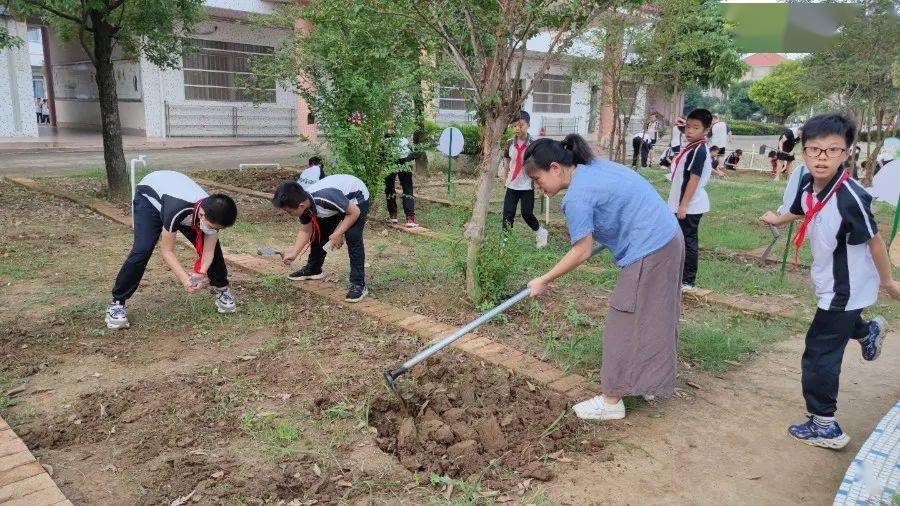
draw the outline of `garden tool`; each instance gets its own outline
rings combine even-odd
[[[780,236],[780,232],[778,228],[772,225],[769,225],[770,231],[772,232],[773,238],[771,242],[768,246],[764,251],[761,258],[764,264],[769,257],[774,246]]]
[[[400,400],[405,407],[405,402],[398,389],[397,379],[416,365],[432,356],[461,337],[482,325],[529,295],[530,289],[526,287],[522,290],[496,307],[484,313],[451,334],[438,341],[401,364],[395,366],[384,373],[384,377],[389,388]],[[592,249],[591,256],[595,256],[604,246],[597,245]]]

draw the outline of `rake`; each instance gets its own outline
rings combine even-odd
[[[477,328],[528,296],[530,292],[530,288],[525,288],[500,304],[471,321],[451,334],[438,341],[401,364],[395,366],[384,373],[384,377],[388,387],[401,401],[405,406],[405,402],[398,389],[397,381],[399,377],[421,362],[429,358],[466,334]],[[591,255],[592,257],[604,248],[599,245],[593,248]]]

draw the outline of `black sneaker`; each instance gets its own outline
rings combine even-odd
[[[352,302],[357,302],[363,299],[368,293],[367,288],[363,285],[357,285],[353,284],[350,288],[346,296],[345,301]]]
[[[292,280],[316,280],[324,278],[324,274],[321,270],[315,271],[307,265],[292,273],[288,277]]]

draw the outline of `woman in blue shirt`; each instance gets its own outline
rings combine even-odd
[[[656,190],[638,174],[622,165],[594,157],[586,141],[577,134],[570,134],[562,142],[545,138],[537,140],[524,153],[526,172],[545,195],[554,195],[568,188],[562,202],[572,248],[551,270],[529,283],[532,298],[543,294],[551,282],[576,268],[590,257],[594,240],[610,250],[620,271],[605,320],[601,381],[602,394],[574,405],[574,409],[579,418],[607,420],[624,418],[625,412],[622,396],[635,395],[667,397],[673,395],[677,363],[676,353],[681,307],[681,280],[684,256],[684,241],[677,222]]]

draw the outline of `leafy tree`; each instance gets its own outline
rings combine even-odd
[[[749,89],[752,85],[752,81],[740,81],[731,85],[728,90],[728,100],[727,107],[731,117],[734,119],[743,120],[751,119],[762,116],[764,112],[761,106],[749,98],[748,93]]]
[[[466,267],[466,290],[473,299],[479,299],[476,270],[479,260],[492,184],[500,155],[499,145],[503,133],[536,85],[543,79],[551,63],[568,48],[575,37],[607,7],[613,4],[613,0],[528,0],[368,0],[370,7],[383,15],[408,19],[421,28],[422,35],[439,41],[441,53],[434,55],[453,64],[458,77],[470,90],[482,131],[478,181],[473,212],[465,230],[467,244]],[[527,77],[523,72],[527,41],[542,32],[549,33],[549,48],[541,57],[538,71]],[[531,79],[524,87],[520,85],[524,76]]]
[[[293,29],[295,19],[302,19],[313,27],[310,31],[296,30],[293,38],[280,45],[271,58],[260,58],[253,62],[254,74],[264,81],[278,81],[297,90],[315,113],[340,170],[352,172],[371,188],[381,188],[387,171],[396,170],[394,145],[384,141],[385,134],[392,128],[399,135],[409,135],[416,126],[416,104],[423,101],[421,79],[431,66],[420,55],[426,44],[415,39],[415,29],[406,19],[381,15],[366,7],[363,0],[347,0],[340,2],[313,0],[304,5],[287,7],[284,11],[263,19],[262,23]]]
[[[764,108],[768,113],[776,118],[776,122],[782,123],[799,108],[810,103],[814,99],[805,89],[804,82],[806,75],[806,70],[801,61],[786,61],[777,65],[770,74],[752,83],[747,93],[749,98]]]
[[[579,76],[587,80],[611,84],[611,94],[617,123],[612,130],[618,133],[618,152],[623,154],[627,127],[639,85],[662,84],[674,101],[679,97],[682,90],[694,90],[696,101],[707,100],[699,95],[699,89],[713,87],[724,89],[746,71],[746,65],[741,61],[740,53],[731,36],[731,27],[713,0],[672,0],[630,9],[620,9],[611,15],[606,15],[597,31],[588,32],[586,42],[604,56],[600,59],[584,58],[579,65]],[[630,86],[621,86],[616,83],[630,83]],[[714,101],[710,100],[708,106],[712,106]]]
[[[161,68],[178,68],[181,64],[181,56],[189,46],[184,34],[189,34],[203,18],[203,0],[4,0],[7,10],[17,18],[37,17],[47,22],[62,40],[74,40],[79,43],[96,70],[95,77],[98,89],[105,162],[110,198],[125,199],[130,196],[129,178],[126,171],[113,61],[113,56],[118,48],[127,59],[137,59],[142,56]],[[0,44],[4,37],[0,33]]]
[[[835,106],[848,112],[870,131],[870,140],[876,143],[874,153],[880,151],[884,137],[884,125],[897,115],[900,104],[900,45],[896,44],[900,37],[900,20],[896,12],[896,2],[889,0],[863,0],[860,15],[842,26],[834,44],[825,50],[811,54],[803,61],[807,71],[804,81],[807,92],[832,102]],[[865,168],[866,180],[871,180],[875,157],[871,157]]]

